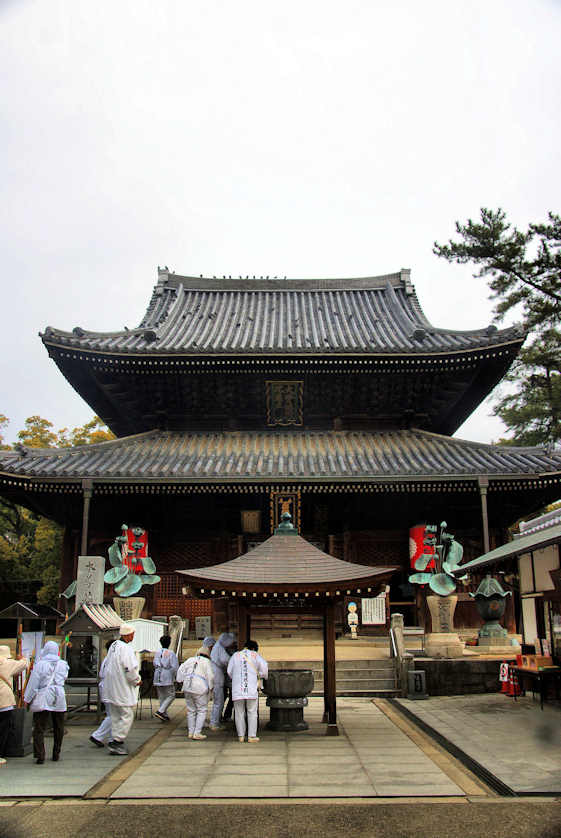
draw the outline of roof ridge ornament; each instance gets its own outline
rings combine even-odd
[[[298,535],[298,531],[292,523],[292,515],[288,512],[284,512],[281,517],[281,522],[278,527],[274,531],[274,535]]]

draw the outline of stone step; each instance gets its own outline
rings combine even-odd
[[[348,689],[342,689],[336,688],[336,696],[341,697],[358,697],[381,698],[401,697],[401,693],[398,689],[372,690]],[[314,690],[311,694],[312,697],[322,697],[324,692]]]
[[[394,663],[392,659],[358,659],[356,660],[345,660],[336,662],[336,668],[337,672],[342,671],[365,669],[375,669],[387,671],[394,671]],[[310,669],[317,671],[323,670],[323,660],[310,660],[304,661],[301,660],[297,661],[269,661],[269,669]]]
[[[393,667],[390,668],[366,666],[354,669],[336,669],[336,675],[338,678],[373,677],[393,677],[395,671]],[[314,677],[323,677],[323,668],[313,668]]]
[[[336,678],[336,688],[341,690],[346,689],[358,689],[372,691],[392,689],[396,688],[395,678],[371,678],[341,679]],[[314,680],[314,690],[323,690],[323,680]]]

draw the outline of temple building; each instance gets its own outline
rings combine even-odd
[[[390,580],[390,608],[404,613],[407,624],[424,624],[421,598],[409,583],[409,529],[417,523],[446,521],[470,560],[507,540],[506,529],[521,517],[560,496],[561,453],[539,448],[492,445],[455,439],[452,435],[504,376],[526,337],[518,328],[460,331],[432,326],[420,306],[408,270],[373,278],[296,280],[184,277],[159,269],[157,283],[139,328],[107,333],[46,328],[41,337],[49,355],[69,382],[117,436],[115,441],[73,448],[0,452],[0,493],[65,525],[61,589],[74,577],[78,554],[104,555],[124,522],[146,528],[161,582],[148,592],[149,614],[195,616],[213,612],[217,629],[228,622],[228,614],[220,614],[220,600],[185,599],[179,570],[209,566],[238,557],[270,537],[284,512],[290,512],[300,535],[333,557],[364,565],[401,567]],[[456,613],[460,625],[473,615],[466,591]]]

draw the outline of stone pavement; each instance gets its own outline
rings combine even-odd
[[[260,744],[239,743],[232,726],[197,743],[186,737],[184,701],[176,699],[171,709],[172,722],[166,725],[150,717],[145,708],[143,720],[135,722],[129,741],[130,758],[116,758],[88,743],[92,722],[84,716],[69,720],[60,763],[35,764],[32,757],[9,760],[0,770],[0,795],[3,799],[79,797],[118,802],[165,799],[214,802],[222,800],[331,800],[421,799],[457,801],[494,798],[497,794],[468,769],[480,767],[499,779],[508,794],[561,794],[561,707],[546,704],[543,713],[530,697],[514,701],[498,694],[440,697],[421,701],[344,698],[338,700],[339,737],[327,737],[321,720],[323,700],[312,698],[305,714],[311,730],[295,734],[260,731]],[[471,759],[467,768],[398,711],[402,706]],[[262,699],[260,713],[264,724],[269,714]]]
[[[561,794],[561,705],[557,702],[547,702],[541,711],[539,701],[527,696],[514,700],[498,693],[480,695],[433,697],[426,700],[395,699],[397,703],[427,726],[449,741],[452,745],[499,780],[506,787],[505,791],[516,794]]]
[[[134,800],[161,798],[218,799],[421,797],[457,798],[469,794],[487,794],[466,773],[453,768],[453,760],[445,754],[443,759],[417,734],[407,732],[407,725],[394,710],[395,721],[367,698],[338,700],[340,737],[327,737],[322,723],[323,699],[311,699],[305,715],[311,730],[299,733],[278,733],[260,730],[261,743],[239,743],[232,726],[221,732],[210,733],[205,741],[190,741],[186,735],[184,702],[176,699],[169,711],[173,721],[166,725],[145,715],[144,720],[135,722],[129,741],[131,756],[124,761],[88,743],[91,727],[78,718],[69,721],[60,762],[37,766],[31,757],[10,760],[0,775],[2,797],[86,797],[95,799]],[[268,711],[262,699],[260,712],[263,722],[268,718]],[[143,743],[135,755],[134,748]]]
[[[465,793],[411,739],[368,699],[338,699],[339,737],[326,737],[322,722],[323,699],[311,699],[305,715],[311,730],[299,733],[277,733],[260,729],[261,742],[255,744],[239,743],[232,728],[219,733],[208,732],[208,740],[200,742],[187,739],[184,723],[112,793],[112,799],[156,797],[177,798],[239,798],[413,796],[457,796]],[[261,699],[260,719],[268,718],[268,711]]]
[[[8,765],[0,766],[0,797],[36,797],[81,796],[127,758],[110,755],[107,750],[95,747],[87,738],[97,726],[94,714],[87,714],[92,717],[79,716],[67,720],[61,758],[56,764],[51,761],[52,739],[47,733],[45,744],[47,759],[43,765],[37,765],[31,753],[25,757],[8,759]],[[160,722],[155,719],[149,719],[145,710],[143,722],[134,724],[128,743],[130,754],[137,749],[159,730]]]

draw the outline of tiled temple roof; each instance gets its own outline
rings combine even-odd
[[[117,355],[266,355],[353,354],[372,355],[464,352],[511,343],[520,343],[524,337],[517,326],[499,331],[493,326],[471,331],[460,331],[433,327],[424,315],[410,280],[410,271],[404,271],[373,278],[297,280],[199,279],[161,272],[146,314],[138,328],[108,333],[91,332],[77,326],[71,333],[48,327],[41,336],[46,345]]]
[[[60,449],[24,449],[21,445],[18,451],[0,451],[0,474],[25,476],[32,479],[77,480],[83,478],[147,481],[228,482],[265,482],[279,480],[325,481],[400,479],[470,477],[481,475],[510,476],[561,473],[561,452],[547,453],[543,448],[502,446],[465,441],[420,430],[396,430],[392,431],[276,431],[188,432],[152,431],[103,443]]]

